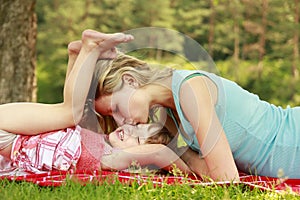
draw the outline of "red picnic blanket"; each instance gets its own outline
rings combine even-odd
[[[104,181],[109,181],[113,184],[116,179],[122,183],[129,184],[134,181],[141,184],[151,182],[155,185],[160,186],[166,184],[179,184],[200,185],[204,186],[209,185],[217,185],[244,184],[254,188],[258,188],[262,190],[274,190],[280,192],[288,190],[296,193],[300,195],[300,179],[284,179],[240,174],[240,182],[206,182],[196,177],[192,176],[184,177],[180,176],[155,174],[148,175],[144,175],[140,173],[130,173],[126,171],[119,172],[92,170],[87,171],[83,169],[98,169],[100,157],[105,150],[100,134],[91,134],[90,131],[77,127],[73,129],[68,129],[56,132],[35,136],[29,138],[25,136],[19,136],[21,142],[28,146],[23,147],[22,151],[17,151],[21,155],[15,157],[18,162],[16,166],[12,165],[10,161],[4,158],[0,159],[0,180],[7,179],[13,181],[28,181],[43,186],[60,186],[65,184],[69,179],[78,181],[83,184],[91,182],[100,183]],[[82,152],[76,166],[78,170],[68,168],[78,157],[78,148],[80,144],[78,137],[80,131],[82,146]],[[62,161],[68,164],[67,166],[58,164],[56,168],[45,168],[38,167],[50,163],[45,166],[54,166],[56,160]],[[61,149],[67,149],[66,153],[58,154],[54,152],[62,152]],[[18,139],[13,150],[15,156],[14,149],[18,149]],[[56,169],[69,169],[68,171],[58,170]],[[33,144],[39,144],[38,148],[30,148],[38,146]],[[61,158],[66,155],[65,160]]]
[[[0,180],[23,181],[31,182],[37,184],[41,186],[61,186],[65,184],[69,180],[74,180],[83,184],[88,183],[94,183],[92,182],[100,183],[104,181],[112,181],[111,183],[113,184],[115,180],[119,180],[120,182],[125,184],[129,184],[134,181],[140,184],[150,182],[157,186],[161,186],[165,184],[188,184],[192,186],[197,185],[207,186],[210,185],[219,185],[242,184],[249,186],[252,188],[258,188],[264,191],[268,191],[285,192],[283,191],[293,192],[300,195],[300,179],[283,179],[260,176],[247,175],[240,173],[240,182],[229,182],[224,181],[220,182],[205,182],[201,180],[196,177],[191,176],[187,177],[168,175],[160,175],[156,174],[150,175],[144,175],[135,173],[123,172],[101,171],[96,170],[92,171],[78,170],[71,170],[69,171],[51,171],[43,173],[35,174],[29,174],[1,175]]]

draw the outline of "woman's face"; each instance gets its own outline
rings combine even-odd
[[[146,135],[141,135],[141,130],[145,130],[145,127],[142,126],[146,126],[149,124],[145,124],[145,125],[134,126],[130,125],[124,125],[118,128],[113,132],[109,134],[109,141],[111,145],[115,148],[123,149],[126,148],[133,147],[138,145],[145,144],[146,136],[147,133],[144,134]]]
[[[128,124],[135,125],[141,123],[148,123],[149,107],[149,103],[143,94],[143,92],[136,88],[129,86],[131,85],[124,84],[121,89],[109,95],[100,96],[99,98],[95,100],[95,108],[97,112],[103,116],[112,116],[118,125],[119,126],[124,124]]]

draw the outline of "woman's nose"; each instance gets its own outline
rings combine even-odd
[[[133,125],[133,126],[137,125],[137,121],[136,123],[133,119],[127,119],[121,115],[117,113],[113,114],[113,117],[116,122],[118,126],[121,126],[125,124]]]

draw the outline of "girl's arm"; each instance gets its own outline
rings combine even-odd
[[[191,173],[189,168],[173,151],[166,146],[161,144],[147,144],[143,145],[137,146],[131,148],[121,149],[123,150],[113,152],[112,154],[103,156],[101,160],[102,169],[117,170],[121,170],[126,169],[134,162],[138,162],[141,166],[150,165],[152,164],[165,170],[169,170],[173,167],[172,164],[175,164],[177,168],[179,168],[182,172],[187,173]]]
[[[88,93],[96,62],[99,57],[102,58],[112,59],[116,55],[115,46],[123,42],[127,42],[133,40],[132,36],[119,33],[115,34],[105,34],[90,30],[85,30],[82,35],[82,47],[72,69],[67,77],[64,89],[64,102],[56,104],[26,103],[12,103],[0,105],[0,129],[13,133],[19,134],[32,135],[44,132],[70,127],[78,124],[81,119],[83,112],[85,101]],[[53,81],[55,81],[55,77],[53,77]]]
[[[72,71],[75,61],[76,61],[80,51],[82,47],[82,41],[80,40],[76,40],[78,41],[73,41],[68,44],[68,63],[66,73],[65,81],[64,85],[66,85],[66,81],[67,81],[71,71]]]
[[[224,131],[216,113],[214,107],[216,100],[216,88],[208,78],[201,76],[197,76],[184,82],[180,91],[180,104],[185,115],[191,124],[195,132],[202,152],[205,156],[204,159],[208,169],[210,177],[214,180],[221,180],[238,181],[239,179],[238,171],[234,161],[233,156]],[[209,142],[208,146],[206,146],[205,142]]]

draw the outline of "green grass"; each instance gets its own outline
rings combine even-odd
[[[193,199],[259,199],[300,199],[300,197],[292,194],[279,194],[272,191],[262,191],[258,189],[252,189],[244,185],[214,186],[198,186],[192,187],[186,184],[171,185],[167,185],[156,187],[151,183],[143,184],[141,185],[134,181],[131,185],[122,184],[117,180],[114,184],[107,182],[100,184],[95,184],[89,183],[85,185],[69,181],[66,185],[58,187],[42,187],[32,183],[24,182],[15,182],[3,180],[4,181],[0,181],[0,200],[7,200],[13,199],[24,200],[29,200],[48,199],[55,200],[62,199],[66,200],[89,199],[87,200],[100,199],[118,200],[127,199],[133,200],[148,199],[166,199],[170,200],[175,199],[186,200]]]

